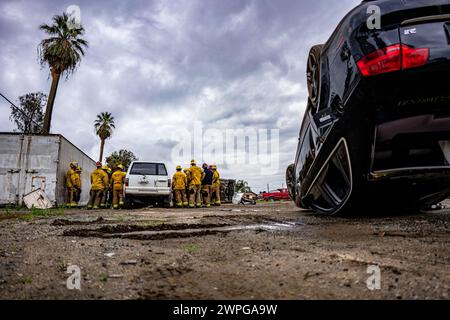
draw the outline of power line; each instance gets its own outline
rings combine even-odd
[[[18,111],[25,117],[29,120],[31,120],[34,124],[38,126],[42,126],[42,124],[37,123],[34,119],[30,118],[23,110],[19,108],[13,103],[4,95],[0,92],[0,96],[4,98],[11,106],[12,107],[17,111]]]
[[[0,92],[0,95],[9,103],[13,106],[18,109],[19,108],[15,106],[14,103],[13,103],[6,97]]]

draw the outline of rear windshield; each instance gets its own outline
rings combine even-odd
[[[152,163],[134,163],[130,171],[130,175],[167,175],[167,172],[164,164]]]

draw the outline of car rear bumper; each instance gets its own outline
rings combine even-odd
[[[125,190],[125,196],[146,197],[153,197],[170,196],[171,194],[171,189],[169,188],[156,188],[140,187],[142,188],[134,187],[126,187]]]
[[[363,150],[359,157],[364,157],[371,161],[363,161],[370,180],[379,178],[388,179],[411,175],[418,179],[425,177],[431,172],[445,176],[449,176],[450,158],[450,90],[447,83],[444,83],[445,73],[450,72],[450,63],[440,64],[441,70],[436,70],[434,65],[405,72],[395,72],[377,77],[362,79],[355,91],[347,101],[341,126],[342,134],[338,132],[338,136],[349,136],[349,130],[361,130],[358,139],[363,139],[363,144],[370,147]]]

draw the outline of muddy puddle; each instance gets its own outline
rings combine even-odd
[[[70,229],[63,232],[64,236],[90,237],[131,239],[142,240],[156,240],[180,238],[198,237],[210,235],[225,234],[232,232],[254,231],[259,232],[270,231],[268,232],[285,231],[298,228],[302,225],[291,222],[277,222],[269,221],[265,223],[249,224],[172,224],[150,225],[109,225],[94,229]]]

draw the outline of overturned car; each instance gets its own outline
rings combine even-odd
[[[374,0],[364,1],[345,16],[327,42],[311,48],[307,63],[308,103],[301,126],[295,162],[286,169],[286,180],[291,198],[300,208],[309,208],[317,212],[331,214],[354,211],[364,207],[386,206],[418,209],[441,201],[450,196],[450,0],[427,1],[423,0]],[[380,28],[374,28],[368,22],[369,14],[374,6],[380,10]]]

